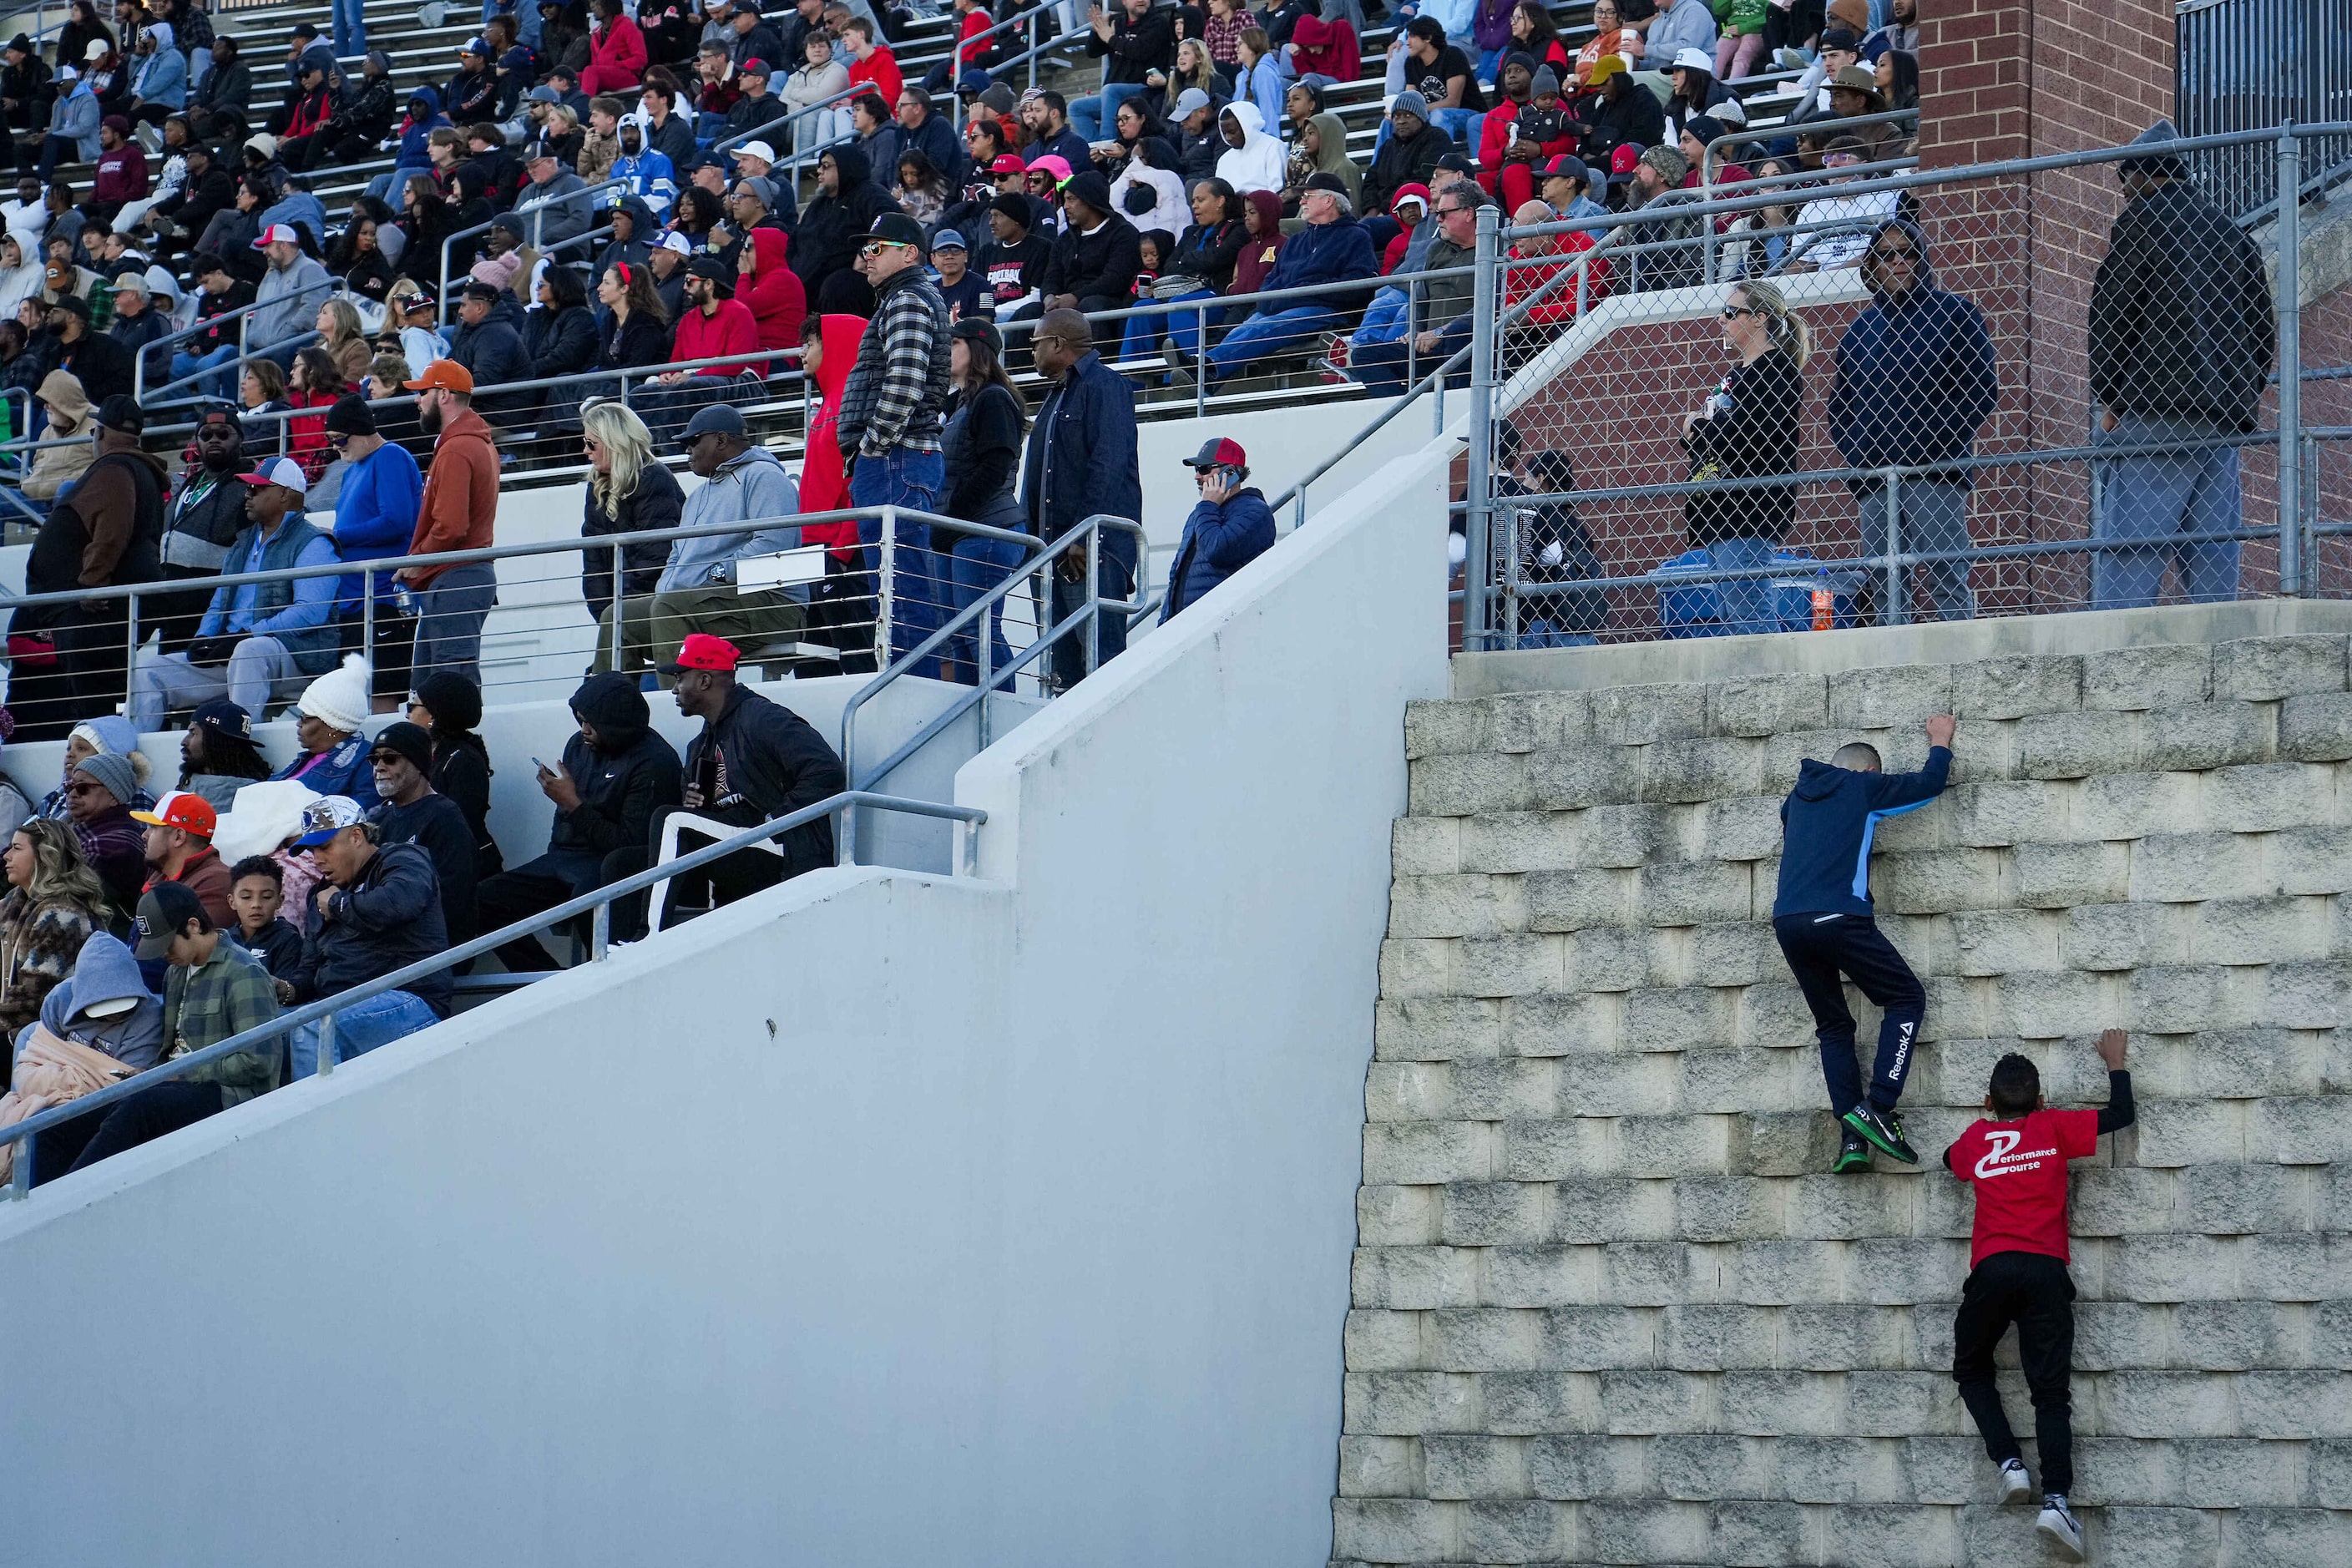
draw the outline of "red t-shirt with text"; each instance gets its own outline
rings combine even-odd
[[[1960,1135],[1946,1156],[1953,1174],[1974,1186],[1976,1201],[1970,1258],[1971,1269],[1990,1254],[2017,1250],[2069,1260],[2067,1161],[2095,1153],[2099,1132],[2096,1110],[2040,1110],[2014,1121],[1978,1121]]]

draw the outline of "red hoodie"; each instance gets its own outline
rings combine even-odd
[[[886,104],[895,106],[902,89],[902,79],[893,50],[887,47],[877,44],[866,60],[849,59],[848,75],[852,85],[870,84]]]
[[[814,375],[823,399],[808,428],[800,491],[802,511],[813,513],[846,509],[850,501],[835,431],[847,380],[856,363],[866,321],[854,316],[829,314],[821,317],[821,356]],[[803,542],[832,545],[834,556],[848,561],[858,540],[856,521],[852,520],[834,523],[803,525]]]
[[[753,264],[747,283],[739,283],[739,297],[752,312],[761,348],[780,350],[797,350],[807,307],[803,282],[785,262],[790,238],[782,229],[762,226],[751,229],[748,239]]]

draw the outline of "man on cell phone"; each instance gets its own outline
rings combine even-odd
[[[1244,449],[1230,438],[1210,438],[1186,465],[1194,470],[1200,499],[1186,521],[1171,567],[1160,620],[1164,624],[1273,546],[1276,536],[1276,521],[1260,489],[1244,487],[1249,474]]]

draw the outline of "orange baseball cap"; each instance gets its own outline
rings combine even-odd
[[[148,825],[175,827],[209,840],[217,828],[217,813],[209,802],[193,793],[173,791],[163,795],[151,812],[131,812],[133,819]]]
[[[430,363],[419,378],[404,384],[406,390],[416,391],[436,388],[456,391],[471,395],[475,389],[474,379],[467,368],[452,360],[441,359]]]

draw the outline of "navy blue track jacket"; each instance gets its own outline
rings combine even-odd
[[[1829,912],[1874,917],[1868,881],[1868,859],[1876,825],[1882,818],[1916,810],[1931,802],[1946,786],[1952,753],[1942,746],[1933,747],[1922,771],[1902,774],[1851,771],[1812,758],[1802,762],[1799,781],[1781,806],[1784,843],[1774,916]]]

